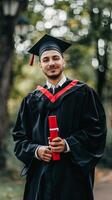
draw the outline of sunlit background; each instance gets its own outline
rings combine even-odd
[[[0,3],[0,157],[1,155],[0,164],[0,200],[18,200],[22,199],[24,179],[19,177],[20,170],[22,165],[15,157],[13,151],[13,143],[11,134],[20,104],[24,96],[31,91],[35,89],[38,84],[42,84],[45,82],[45,78],[41,70],[38,57],[35,57],[34,67],[29,66],[30,55],[28,53],[28,49],[46,33],[59,38],[64,39],[72,43],[72,46],[66,51],[65,58],[66,62],[65,71],[66,76],[85,82],[96,90],[105,108],[107,118],[108,134],[106,147],[104,156],[97,168],[96,173],[95,200],[110,200],[111,196],[101,196],[102,188],[108,188],[108,195],[109,193],[110,184],[112,184],[112,153],[111,155],[112,149],[112,4],[111,0],[87,0],[30,0],[1,0]]]

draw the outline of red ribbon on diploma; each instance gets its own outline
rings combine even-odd
[[[55,138],[59,136],[59,128],[58,127],[56,115],[53,115],[48,117],[49,127],[50,137],[50,141],[51,141]],[[53,151],[52,156],[53,160],[60,160],[60,153],[54,152]]]

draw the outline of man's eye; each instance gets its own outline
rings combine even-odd
[[[57,57],[54,57],[54,60],[59,60],[59,57],[55,56]]]
[[[43,62],[48,62],[49,60],[48,59],[44,59]]]

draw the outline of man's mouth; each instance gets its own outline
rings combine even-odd
[[[55,72],[57,69],[57,68],[53,68],[48,70],[51,72]]]
[[[55,70],[57,69],[53,69],[49,71],[54,72],[57,71]]]

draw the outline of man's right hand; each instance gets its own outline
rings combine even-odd
[[[50,162],[50,161],[52,157],[52,152],[49,148],[49,146],[43,146],[39,147],[39,148],[37,152],[40,159],[46,162]]]

